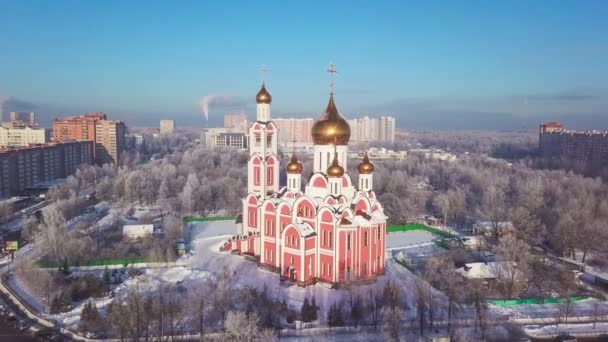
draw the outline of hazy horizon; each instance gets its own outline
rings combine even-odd
[[[37,3],[11,2],[4,4],[0,17],[0,40],[4,41],[0,62],[0,102],[5,119],[9,111],[35,111],[46,127],[53,118],[102,111],[133,126],[156,126],[161,118],[175,119],[177,124],[196,127],[217,126],[225,113],[243,112],[253,119],[255,107],[254,97],[261,83],[261,65],[268,65],[267,86],[273,97],[273,117],[317,117],[327,103],[329,83],[325,70],[330,62],[336,63],[336,102],[345,117],[390,115],[396,117],[398,128],[427,129],[534,129],[543,121],[557,121],[576,129],[608,129],[608,21],[608,5],[603,1],[510,3],[477,2],[410,5],[402,2],[360,3],[346,7],[341,3],[310,2],[302,3],[267,2],[265,7],[250,3],[148,2],[79,2],[59,1]],[[204,122],[204,108],[208,108],[209,123]]]

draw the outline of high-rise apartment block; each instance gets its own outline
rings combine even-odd
[[[245,133],[248,128],[248,124],[247,119],[245,114],[228,114],[224,116],[224,128],[232,130],[237,132],[241,132]]]
[[[96,123],[96,128],[95,151],[96,159],[99,164],[116,163],[119,161],[120,155],[125,148],[126,140],[126,127],[122,121],[114,120],[101,120]]]
[[[95,140],[96,136],[96,122],[102,120],[108,119],[105,113],[90,113],[75,117],[70,117],[60,120],[56,118],[53,122],[53,141],[88,140]]]
[[[95,143],[94,154],[95,159],[99,164],[110,163],[115,163],[119,160],[119,156],[125,147],[125,140],[126,128],[123,122],[114,120],[108,120],[106,114],[101,112],[85,114],[77,117],[71,117],[60,120],[56,119],[53,123],[53,141],[75,141],[91,140]]]
[[[93,141],[74,141],[70,142],[54,143],[36,146],[6,149],[0,149],[0,197],[6,197],[24,194],[27,189],[42,183],[49,182],[59,178],[64,178],[74,173],[79,165],[92,163],[93,157]]]
[[[383,116],[376,118],[371,118],[365,115],[364,117],[350,120],[348,122],[351,128],[351,141],[356,142],[372,142],[376,141],[385,142],[394,142],[395,134],[395,121],[394,117]]]
[[[35,128],[38,124],[36,120],[35,112],[10,112],[10,122],[13,127],[30,127]]]
[[[33,128],[28,126],[22,127],[6,127],[3,125],[0,129],[0,147],[21,147],[38,144],[46,144],[49,140],[49,132],[43,128]]]
[[[175,120],[170,120],[166,119],[160,121],[160,134],[173,134],[175,130]]]
[[[311,118],[278,118],[273,120],[278,128],[278,142],[281,144],[287,144],[292,142],[301,143],[312,144],[312,136],[309,134],[315,121]]]
[[[539,130],[539,145],[540,155],[545,158],[555,158],[582,163],[592,168],[599,168],[608,166],[608,131],[600,131],[596,130],[586,131],[577,131],[563,128],[559,123],[551,122],[552,123],[541,124]]]

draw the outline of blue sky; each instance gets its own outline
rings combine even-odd
[[[254,96],[260,84],[260,65],[268,65],[268,86],[273,96],[273,116],[317,116],[326,104],[328,88],[327,64],[334,62],[339,73],[336,79],[336,98],[340,110],[349,118],[365,113],[373,115],[390,114],[397,117],[399,127],[426,128],[505,128],[536,127],[538,121],[556,119],[581,128],[598,125],[608,128],[608,1],[430,1],[426,2],[388,1],[74,1],[13,1],[0,1],[0,98],[4,100],[4,111],[30,108],[47,118],[101,110],[132,125],[157,125],[158,118],[175,118],[178,124],[203,126],[199,101],[206,95],[222,95],[226,100],[210,106],[211,125],[225,113],[243,111],[254,117]]]

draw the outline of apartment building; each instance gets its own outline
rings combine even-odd
[[[394,117],[382,116],[377,118],[373,118],[366,116],[365,117],[348,120],[349,125],[351,129],[351,141],[356,142],[394,142],[395,136],[395,121]]]
[[[69,117],[61,120],[55,119],[53,123],[53,141],[83,141],[88,140],[93,141],[95,147],[93,151],[95,160],[98,164],[111,163],[116,163],[119,159],[120,154],[126,148],[126,127],[122,121],[112,120],[108,120],[107,115],[101,112],[85,114],[77,117]]]
[[[175,131],[175,120],[163,119],[165,120],[160,120],[160,134],[173,134]]]
[[[312,137],[310,133],[314,124],[314,119],[310,118],[278,118],[273,120],[278,129],[278,144],[286,144],[294,142],[297,143],[313,144]]]
[[[541,124],[539,130],[539,151],[541,156],[545,158],[555,158],[578,162],[585,164],[594,168],[608,166],[608,131],[591,130],[587,131],[577,131],[563,128],[559,123],[553,122]]]
[[[23,194],[27,189],[43,183],[66,177],[74,173],[80,164],[90,164],[93,160],[93,141],[73,141],[71,142],[61,142],[35,146],[4,149],[0,150],[0,197],[5,197]]]
[[[126,129],[125,125],[122,121],[114,120],[99,120],[96,124],[95,153],[98,164],[117,163],[120,159],[120,154],[125,150],[126,144]]]
[[[37,144],[44,144],[49,142],[49,132],[44,128],[32,128],[28,126],[22,127],[7,127],[4,125],[0,127],[0,147],[22,147]]]

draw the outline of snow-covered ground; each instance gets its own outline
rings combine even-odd
[[[495,314],[499,316],[508,316],[512,319],[522,319],[549,318],[554,319],[560,311],[564,309],[564,304],[526,304],[522,305],[515,305],[504,307],[502,306],[490,305],[490,307]],[[571,303],[570,317],[593,317],[596,310],[603,315],[608,314],[608,302],[603,301],[599,301],[596,299],[588,299]],[[597,309],[595,306],[597,302],[598,304]]]
[[[37,311],[42,312],[44,309],[43,298],[36,296],[29,286],[15,275],[14,274],[8,278],[6,282],[15,293]]]
[[[187,288],[194,288],[201,281],[212,274],[220,272],[225,268],[232,271],[236,286],[251,286],[260,290],[265,289],[277,299],[285,299],[288,304],[296,309],[300,308],[305,298],[311,299],[314,295],[317,304],[320,308],[320,316],[324,317],[331,305],[335,302],[343,301],[348,292],[344,290],[330,289],[327,284],[319,283],[305,288],[284,285],[280,282],[278,274],[261,269],[254,263],[241,256],[219,251],[220,247],[225,241],[236,233],[236,224],[232,221],[213,221],[211,222],[197,222],[188,224],[188,240],[191,251],[177,261],[191,265],[187,267],[177,267],[157,269],[145,269],[142,275],[129,279],[117,287],[114,291],[117,297],[136,287],[141,291],[151,291],[157,288],[161,283],[172,284],[179,282]],[[409,307],[413,307],[415,293],[406,289],[413,289],[416,275],[394,261],[390,255],[387,255],[386,274],[371,284],[357,286],[355,291],[364,296],[371,288],[384,286],[387,280],[398,282],[404,290]],[[423,231],[414,231],[403,233],[392,233],[388,235],[387,245],[405,247],[432,242],[434,235]],[[56,320],[68,326],[77,324],[84,302],[70,312],[52,316]],[[99,310],[103,312],[112,299],[105,297],[94,300]],[[435,291],[438,297],[444,296],[441,292]]]
[[[115,296],[125,295],[130,289],[138,288],[141,292],[152,291],[162,284],[175,284],[179,282],[187,288],[194,288],[203,280],[212,275],[222,271],[225,267],[232,272],[237,286],[252,286],[261,290],[265,287],[267,291],[280,300],[285,299],[287,304],[298,310],[304,299],[315,297],[317,303],[320,307],[319,315],[323,319],[332,303],[343,301],[348,291],[331,289],[325,284],[320,283],[304,288],[296,286],[287,286],[281,283],[278,274],[260,269],[255,263],[241,256],[219,251],[220,246],[237,231],[233,221],[193,222],[188,227],[188,240],[190,252],[178,260],[190,266],[183,266],[155,269],[145,269],[141,275],[127,280],[114,289]],[[408,306],[413,309],[415,298],[415,283],[417,276],[394,260],[389,251],[386,262],[386,274],[373,283],[357,286],[356,291],[363,295],[370,289],[383,286],[388,280],[396,282],[404,289]],[[511,318],[519,318],[554,317],[559,308],[558,304],[545,304],[541,305],[523,305],[507,307],[491,306],[492,312],[498,316],[507,315]],[[432,242],[433,236],[426,232],[415,231],[388,235],[387,245],[403,247],[403,250],[414,251],[421,248],[437,248],[426,244]],[[78,322],[84,303],[80,303],[71,312],[50,316],[65,326],[75,326]],[[594,309],[592,299],[574,303],[572,316],[591,315]],[[109,297],[94,299],[98,308],[103,312],[111,301]],[[434,289],[433,293],[437,302],[446,302],[444,294]],[[463,311],[458,318],[466,318],[468,309]],[[608,304],[602,301],[602,310],[608,311]],[[23,288],[23,284],[10,284],[15,288]],[[20,294],[30,296],[23,289]],[[28,298],[29,301],[36,302],[36,298]],[[408,310],[413,315],[415,310]],[[438,319],[442,313],[437,312]],[[417,244],[422,246],[412,246]]]
[[[407,247],[428,243],[432,243],[436,237],[432,233],[422,230],[412,230],[414,231],[400,232],[392,232],[387,235],[387,239],[386,243],[387,249],[391,249]]]
[[[569,334],[576,337],[593,336],[608,336],[608,323],[604,322],[599,322],[594,325],[593,323],[575,324],[567,323],[569,324],[560,324],[556,326],[555,324],[545,325],[529,325],[524,327],[524,332],[529,336],[538,338],[549,337],[555,337],[561,334]]]

